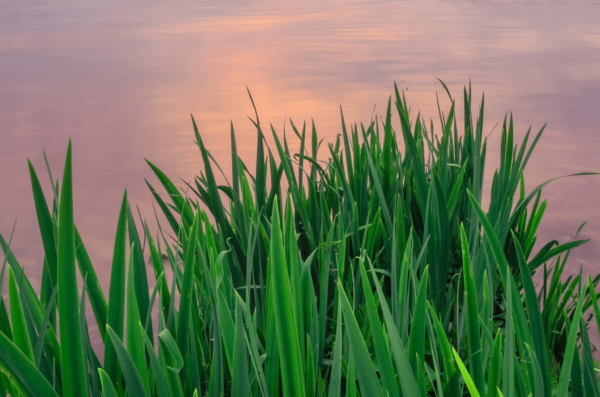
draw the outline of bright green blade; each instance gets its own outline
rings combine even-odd
[[[127,191],[125,191],[122,201],[117,226],[112,263],[107,316],[107,326],[110,326],[119,338],[123,338],[124,328],[124,319],[126,280],[126,223]],[[122,389],[120,371],[115,348],[113,343],[108,343],[108,339],[105,339],[104,364],[104,369],[117,389],[118,390]]]
[[[28,397],[38,397],[42,396],[55,397],[59,397],[53,388],[30,360],[4,334],[0,332],[0,366],[5,373],[10,374],[14,383],[21,392]]]
[[[9,302],[13,339],[14,343],[33,364],[34,360],[32,347],[20,297],[19,292],[12,268],[9,268],[8,276],[9,298]]]
[[[467,325],[468,347],[470,358],[469,368],[471,369],[476,387],[480,394],[483,394],[485,390],[484,383],[484,369],[482,361],[481,345],[479,321],[479,312],[477,304],[477,296],[469,246],[463,225],[461,223],[460,231],[463,266],[463,270],[465,290],[464,293],[466,302],[467,314]]]
[[[453,352],[455,359],[460,371],[462,374],[468,389],[470,393],[471,397],[481,397],[474,382],[466,368],[460,357],[453,347]]]
[[[429,277],[428,267],[426,267],[421,277],[417,296],[412,316],[411,329],[408,347],[408,357],[414,373],[417,373],[417,355],[423,364],[424,358],[425,335],[426,313],[426,307],[427,289]]]
[[[235,314],[235,332],[234,351],[232,381],[232,395],[237,396],[249,396],[248,365],[248,351],[246,345],[246,339],[244,330],[243,317],[239,304],[237,304]]]
[[[144,343],[149,357],[152,370],[153,378],[156,385],[156,389],[159,396],[171,397],[172,396],[168,385],[164,370],[159,361],[154,350],[154,348],[144,329],[141,324],[138,325],[141,331],[144,338]]]
[[[362,394],[368,396],[379,397],[384,395],[366,344],[364,340],[349,301],[339,280],[337,284],[340,302],[345,322],[351,349],[356,359],[357,373],[361,391]]]
[[[106,372],[102,369],[98,369],[99,373],[101,382],[102,392],[104,397],[118,397],[118,395],[110,378]]]
[[[544,396],[549,397],[551,392],[550,377],[550,371],[548,359],[546,337],[540,307],[530,269],[526,262],[525,256],[516,235],[511,230],[512,236],[516,251],[522,278],[523,287],[525,291],[525,295],[530,322],[531,334],[533,338],[533,346],[543,381],[542,386],[543,390],[540,391]]]
[[[292,296],[290,283],[288,275],[277,201],[275,201],[271,223],[271,246],[269,263],[271,278],[271,286],[273,290],[274,311],[280,360],[283,391],[284,396],[305,396],[303,368]]]
[[[83,354],[82,337],[79,320],[79,299],[77,283],[75,243],[73,216],[72,156],[71,151],[71,141],[69,141],[66,158],[61,191],[58,248],[58,306],[61,346],[61,366],[63,393],[63,397],[82,397],[88,395],[87,374],[85,368],[85,359]]]
[[[363,291],[366,299],[366,304],[374,347],[380,375],[385,394],[391,395],[399,395],[399,391],[396,379],[394,373],[391,358],[386,339],[383,332],[383,328],[376,308],[372,290],[362,261],[360,263],[360,270],[363,287]]]
[[[142,335],[139,328],[141,320],[137,303],[135,276],[136,272],[135,263],[135,257],[138,253],[134,246],[135,242],[130,249],[130,255],[126,296],[126,310],[125,335],[126,349],[131,356],[139,374],[147,396],[150,394],[148,375],[148,370],[146,360],[145,349]]]
[[[141,377],[131,356],[116,333],[112,330],[111,326],[107,326],[107,332],[113,345],[115,346],[116,353],[121,367],[123,371],[123,373],[127,387],[128,396],[143,397],[147,396]]]
[[[582,312],[584,300],[580,296],[574,314],[571,328],[569,331],[567,338],[567,342],[565,350],[564,360],[561,368],[558,387],[558,396],[566,396],[571,378],[571,368],[573,363],[573,359],[577,346],[577,339],[581,315],[582,317]],[[585,291],[585,288],[581,289]]]
[[[177,329],[177,344],[181,352],[187,352],[188,339],[191,310],[193,283],[193,279],[196,260],[196,251],[198,235],[198,230],[201,226],[200,211],[198,211],[191,227],[189,238],[185,253],[183,280],[181,288],[181,296],[179,310],[179,321]]]

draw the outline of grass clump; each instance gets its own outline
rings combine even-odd
[[[395,89],[395,106],[402,130],[392,129],[392,97],[383,120],[347,127],[342,116],[342,134],[324,150],[314,128],[290,126],[301,141],[297,154],[270,128],[276,147],[268,148],[258,116],[252,120],[257,130],[256,170],[251,172],[238,155],[233,126],[231,132],[232,174],[226,185],[217,185],[213,160],[194,123],[195,135],[205,170],[180,190],[155,164],[149,163],[167,197],[147,182],[166,221],[155,235],[143,224],[156,283],[150,292],[141,238],[124,193],[116,234],[108,303],[72,217],[71,149],[69,145],[61,192],[53,180],[53,206],[48,207],[34,168],[30,165],[31,181],[45,254],[41,293],[37,296],[5,239],[0,235],[5,257],[1,278],[8,263],[10,317],[3,299],[0,303],[0,392],[14,396],[341,396],[598,396],[598,378],[587,328],[593,314],[600,319],[595,289],[599,279],[580,274],[561,279],[571,250],[587,241],[549,242],[534,254],[538,228],[546,207],[540,193],[547,182],[527,193],[522,173],[544,129],[532,137],[529,130],[520,145],[515,144],[512,117],[503,121],[500,166],[494,174],[488,211],[481,209],[486,148],[483,132],[483,98],[478,114],[471,114],[471,87],[464,90],[464,132],[458,133],[454,100],[447,115],[441,112],[439,132],[419,116],[412,119],[403,94]],[[105,346],[103,365],[90,344],[85,308],[89,300]],[[85,285],[79,296],[75,274],[77,266]],[[162,257],[167,257],[173,280],[167,281]],[[151,320],[155,302],[158,307],[158,328]],[[540,279],[541,289],[536,289],[533,277]]]

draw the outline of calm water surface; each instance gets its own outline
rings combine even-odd
[[[33,162],[50,198],[42,150],[46,150],[55,177],[61,176],[68,137],[73,139],[75,218],[104,289],[108,292],[114,235],[122,192],[127,187],[131,203],[138,205],[143,217],[153,220],[152,200],[143,178],[154,179],[143,158],[151,160],[170,176],[191,180],[202,165],[193,137],[189,114],[193,112],[207,146],[229,174],[229,122],[233,120],[242,157],[250,167],[255,159],[255,131],[246,116],[253,113],[245,87],[250,87],[263,123],[271,122],[280,134],[287,116],[300,123],[313,117],[320,136],[333,140],[340,131],[339,104],[349,121],[369,121],[373,108],[382,113],[396,80],[405,91],[415,114],[419,109],[427,119],[438,117],[434,94],[439,93],[442,106],[449,109],[449,101],[435,77],[442,79],[459,99],[462,88],[471,79],[475,98],[486,95],[485,133],[489,133],[509,110],[514,113],[517,135],[520,140],[530,125],[537,131],[547,122],[546,132],[533,155],[525,175],[528,190],[551,177],[585,171],[600,171],[600,5],[592,2],[490,2],[484,5],[466,1],[376,2],[319,1],[313,2],[241,1],[215,2],[193,1],[143,2],[0,1],[0,232],[8,239],[14,220],[18,218],[12,249],[35,286],[39,286],[43,254],[25,158]],[[580,235],[593,241],[572,253],[568,272],[600,273],[600,177],[577,177],[556,182],[543,191],[549,203],[537,241],[569,241],[582,222],[589,221]],[[487,171],[489,177],[498,164],[500,131],[496,129],[490,137]]]

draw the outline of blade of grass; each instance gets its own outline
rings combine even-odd
[[[359,265],[366,304],[375,353],[380,374],[384,388],[384,392],[391,396],[399,395],[399,391],[394,374],[389,350],[388,349],[386,338],[384,337],[383,328],[378,314],[370,284],[362,261]]]
[[[118,220],[113,255],[109,293],[109,297],[107,315],[107,326],[110,326],[118,337],[122,338],[124,330],[124,310],[125,304],[126,276],[126,222],[127,192],[126,190],[123,197]],[[119,366],[117,359],[116,351],[112,343],[105,343],[104,360],[105,365],[104,369],[115,386],[118,391],[122,389]]]
[[[460,230],[462,257],[463,261],[464,291],[467,313],[467,329],[468,345],[470,360],[469,367],[473,376],[475,385],[480,394],[484,394],[484,370],[481,352],[481,344],[479,324],[479,311],[477,305],[477,297],[473,269],[471,263],[471,256],[469,250],[469,246],[463,224],[461,224]]]
[[[10,374],[13,384],[15,384],[21,393],[29,397],[40,397],[38,396],[58,397],[58,395],[46,379],[37,369],[34,365],[20,350],[12,341],[8,339],[4,333],[0,333],[0,367],[5,373]]]
[[[128,396],[143,397],[147,396],[142,380],[138,371],[137,371],[135,363],[131,356],[128,352],[120,339],[110,326],[107,326],[107,332],[111,341],[115,348],[118,359],[121,366],[127,387],[127,392]]]
[[[248,351],[246,345],[246,341],[244,329],[243,318],[239,304],[236,305],[235,320],[235,333],[234,352],[232,378],[232,395],[237,396],[245,396],[249,395],[248,366]]]
[[[284,396],[304,396],[305,392],[300,347],[298,338],[296,322],[290,283],[287,268],[278,208],[276,198],[271,223],[271,245],[269,265],[272,281],[274,309],[280,360],[283,391]]]
[[[83,354],[82,337],[79,321],[79,299],[77,282],[75,244],[73,213],[72,159],[71,150],[71,141],[69,140],[64,170],[60,204],[60,210],[58,248],[58,284],[60,285],[58,295],[58,306],[61,346],[61,368],[63,392],[63,397],[82,397],[88,395],[87,375],[85,371],[85,362]]]
[[[22,304],[19,294],[19,290],[11,267],[9,269],[8,276],[9,302],[13,339],[14,343],[33,364],[34,361],[33,352]]]
[[[358,324],[344,290],[340,281],[337,284],[338,293],[347,330],[351,349],[356,358],[358,380],[361,388],[361,394],[376,397],[383,397],[383,392],[367,347],[362,335]]]

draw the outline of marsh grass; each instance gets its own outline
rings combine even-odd
[[[447,114],[439,110],[439,126],[410,115],[404,95],[395,88],[384,118],[362,125],[347,125],[341,114],[342,134],[324,149],[313,126],[289,124],[301,143],[296,154],[274,130],[253,119],[257,132],[256,170],[250,171],[237,153],[235,134],[231,126],[231,176],[225,185],[216,185],[215,163],[192,120],[196,140],[205,170],[181,190],[156,166],[148,161],[161,187],[147,183],[166,222],[156,231],[138,230],[125,191],[118,219],[108,301],[101,288],[81,237],[73,222],[70,142],[61,189],[52,176],[53,195],[50,209],[33,166],[29,164],[33,193],[45,254],[41,291],[37,296],[4,237],[0,237],[5,256],[0,285],[8,265],[10,315],[3,298],[0,302],[0,392],[14,396],[296,396],[598,396],[598,381],[587,327],[593,316],[600,321],[595,289],[599,279],[581,274],[562,279],[570,251],[587,241],[547,242],[536,254],[537,231],[546,208],[541,189],[553,180],[526,192],[523,172],[544,128],[515,144],[512,115],[502,123],[500,165],[493,175],[488,211],[481,209],[487,142],[483,134],[484,100],[473,114],[470,86],[464,90],[464,129],[459,135],[454,100]],[[103,365],[90,343],[85,308],[89,300],[104,344]],[[143,255],[146,236],[156,284],[151,291]],[[392,111],[399,117],[401,131],[392,129]],[[84,291],[77,291],[76,268],[84,281]],[[275,147],[267,147],[264,133],[272,135]],[[165,277],[165,263],[174,276],[170,284]],[[159,326],[151,319],[156,304]],[[537,290],[532,277],[542,281]]]

